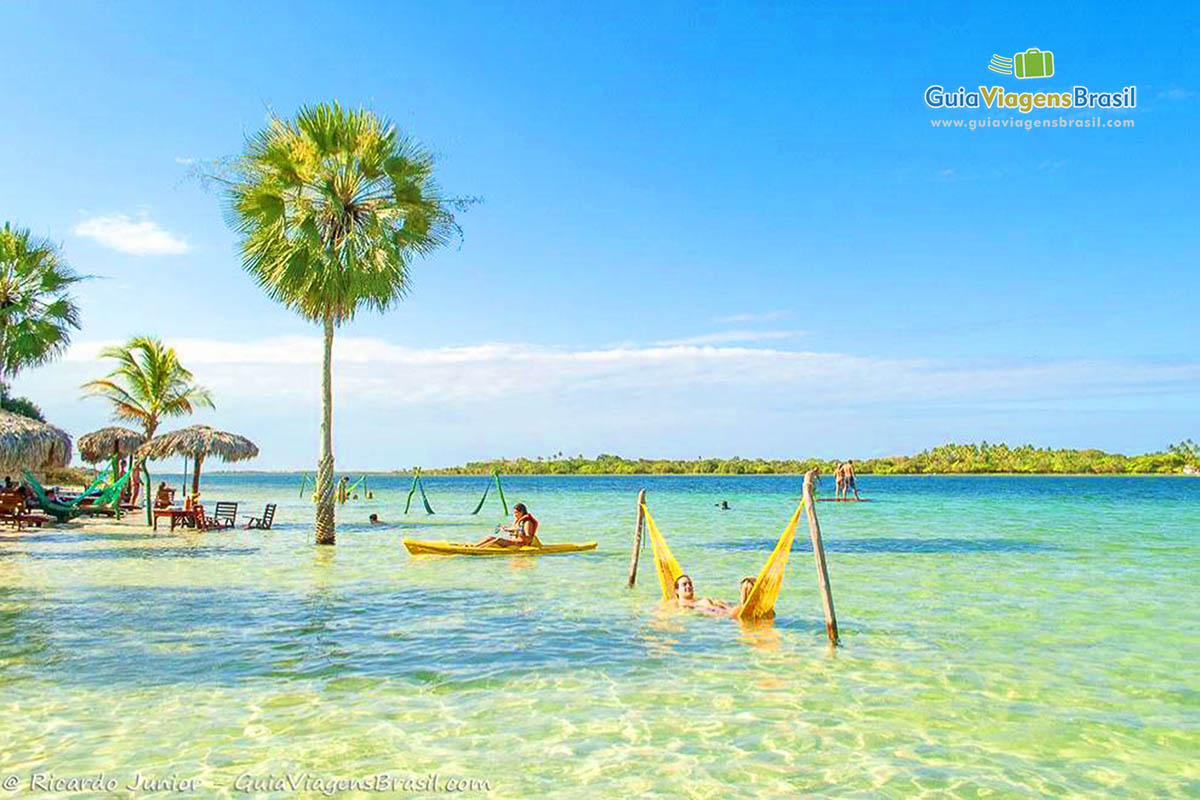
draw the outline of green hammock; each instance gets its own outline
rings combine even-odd
[[[101,483],[108,479],[109,470],[106,469],[98,475],[94,481],[73,500],[67,504],[70,507],[76,507],[85,500],[86,500],[91,493],[98,488]]]
[[[119,502],[121,492],[132,476],[135,468],[131,468],[116,482],[95,496],[93,506],[84,508],[80,506],[61,503],[50,499],[47,494],[45,489],[28,469],[24,470],[25,479],[37,498],[43,510],[60,522],[64,522],[84,514],[95,513],[94,509],[99,509],[115,502]]]
[[[499,478],[499,471],[493,471],[493,475],[500,499],[506,515],[509,513],[508,507]],[[471,515],[477,515],[481,510],[486,500],[492,484],[487,483],[484,492],[477,505],[471,513]]]
[[[413,483],[407,497],[404,513],[408,515],[414,494],[419,490],[424,507],[427,514],[435,514],[428,500],[422,483],[420,479],[419,469],[414,474]]]
[[[435,514],[426,496],[422,481],[418,480],[418,486],[426,513],[431,515]]]
[[[477,505],[471,513],[471,515],[477,515],[482,508],[490,490],[490,483],[485,484],[485,490]]]
[[[499,470],[493,470],[493,474],[498,492],[506,516],[509,512],[509,509],[500,480]]]

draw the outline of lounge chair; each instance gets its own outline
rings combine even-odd
[[[276,504],[267,504],[262,516],[258,518],[251,518],[246,526],[246,529],[252,529],[267,530],[271,529],[276,509]]]
[[[13,525],[18,532],[25,526],[30,525],[40,527],[43,523],[53,521],[51,517],[42,514],[32,513],[26,509],[24,500],[21,496],[10,493],[0,494],[0,523]]]
[[[211,527],[226,528],[231,528],[235,526],[238,502],[217,502],[213,516],[210,520],[212,524]]]

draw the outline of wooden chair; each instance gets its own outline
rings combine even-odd
[[[51,517],[38,513],[30,513],[26,508],[24,498],[19,495],[10,493],[0,494],[0,523],[13,525],[19,532],[25,524],[40,527],[45,522],[53,521]]]
[[[245,529],[252,529],[267,530],[271,529],[276,509],[276,504],[267,504],[262,516],[258,518],[251,518]]]
[[[210,527],[225,528],[232,528],[236,524],[237,502],[217,502],[213,516],[209,521],[212,523]]]
[[[190,519],[185,518],[185,524],[190,527],[200,531],[206,531],[216,527],[215,521],[210,517],[206,516],[203,504],[194,504],[191,509],[192,513]]]

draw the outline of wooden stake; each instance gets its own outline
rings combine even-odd
[[[630,569],[627,582],[627,588],[633,588],[635,584],[645,520],[643,508],[646,494],[645,489],[641,489],[638,494],[637,501],[635,528],[635,534],[631,559]]]
[[[838,645],[838,630],[822,538],[815,510],[813,491],[813,481],[816,473],[816,469],[808,471],[805,475],[803,486],[803,496],[806,508],[812,546],[818,577],[818,582],[824,609],[826,628],[831,644]]]

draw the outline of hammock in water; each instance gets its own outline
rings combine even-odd
[[[408,514],[414,494],[419,490],[422,502],[426,513],[431,515],[435,514],[426,496],[419,470],[415,472],[412,486],[406,500],[404,514]]]
[[[500,481],[499,472],[494,470],[492,474],[493,475],[499,498],[504,509],[504,513],[507,515],[509,510]],[[488,496],[491,486],[490,482],[485,485],[485,490],[478,503],[470,515],[477,515],[481,510]]]
[[[757,576],[754,586],[748,596],[745,604],[738,609],[737,616],[739,620],[747,621],[771,616],[781,588],[795,533],[804,505],[803,499],[795,511],[771,554]],[[683,570],[671,552],[644,503],[643,509],[653,553],[655,565],[663,601],[675,600],[675,585]]]

